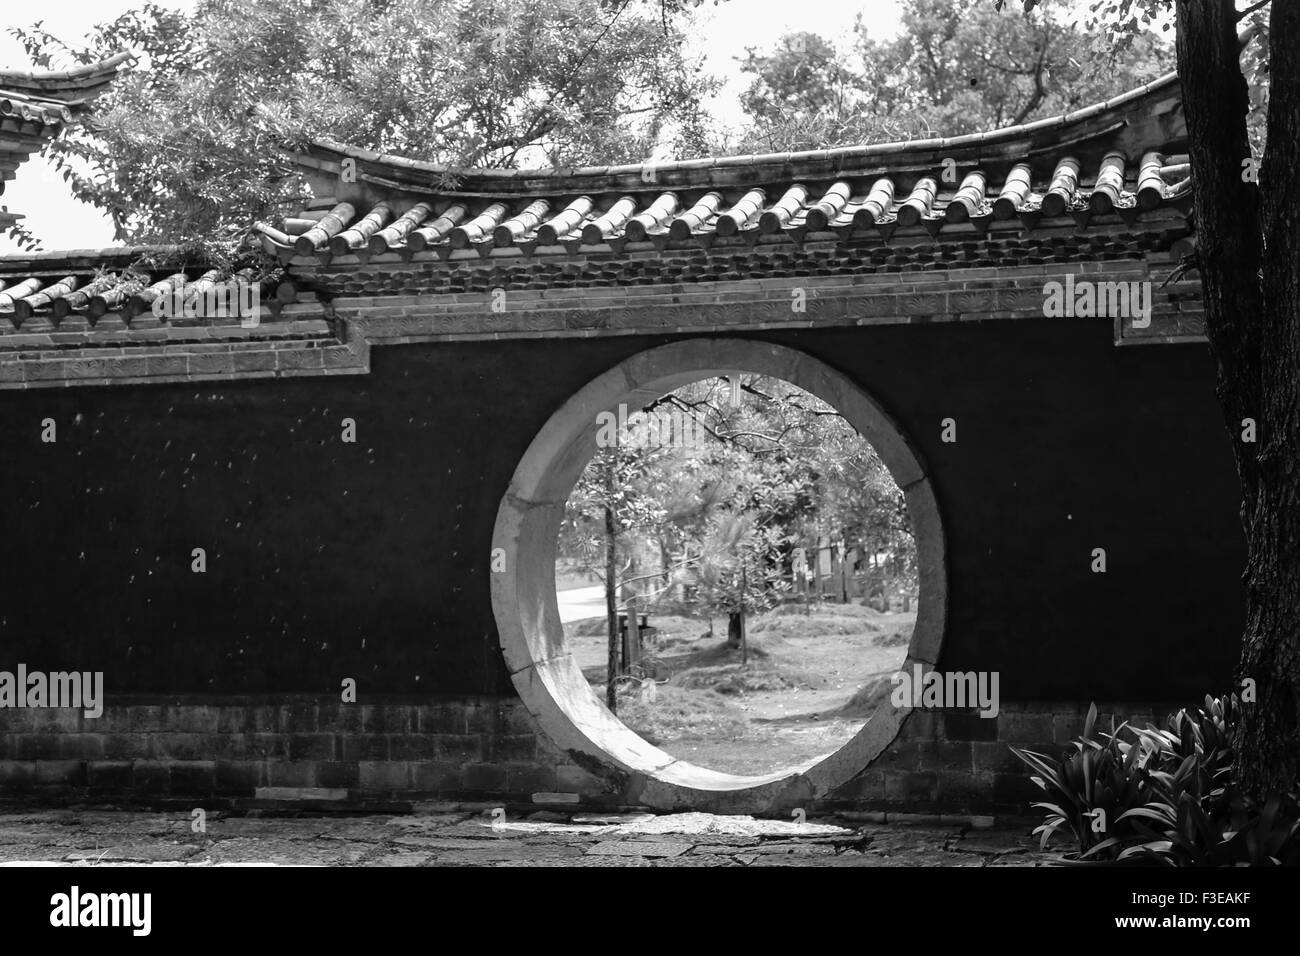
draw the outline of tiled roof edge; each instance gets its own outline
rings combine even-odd
[[[115,76],[119,68],[134,58],[130,53],[124,51],[98,62],[68,70],[56,71],[27,71],[7,69],[0,69],[0,90],[4,90],[24,93],[36,98],[76,105],[102,91]]]
[[[93,249],[52,250],[43,252],[12,254],[0,254],[0,272],[11,273],[27,268],[39,269],[47,265],[63,266],[83,261],[95,265],[115,265],[130,262],[141,256],[172,253],[182,248],[174,245],[136,245],[132,246],[117,246]]]
[[[333,168],[348,158],[375,168],[374,174],[358,171],[359,177],[378,182],[383,171],[385,185],[430,190],[440,193],[488,194],[543,189],[553,194],[611,189],[656,189],[670,183],[677,186],[728,184],[739,172],[748,182],[766,179],[818,179],[852,172],[867,173],[873,164],[894,165],[914,159],[925,164],[937,155],[957,161],[982,160],[997,154],[997,148],[1030,141],[1045,146],[1069,136],[1073,127],[1103,118],[1088,135],[1101,135],[1126,125],[1123,115],[1178,88],[1179,74],[1173,72],[1105,101],[1058,116],[991,131],[948,137],[775,154],[762,154],[576,168],[498,169],[455,167],[381,153],[325,138],[313,139],[299,158],[305,168],[323,171],[323,163]],[[443,185],[448,179],[459,183],[455,186]]]

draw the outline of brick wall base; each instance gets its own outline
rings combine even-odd
[[[1042,791],[1030,782],[1027,769],[1009,749],[1011,745],[1057,758],[1083,729],[1090,702],[1055,702],[1003,702],[997,717],[981,718],[976,711],[932,710],[914,712],[905,723],[895,741],[873,764],[819,803],[823,808],[878,810],[894,813],[1032,815],[1030,804],[1043,798]],[[1142,726],[1161,721],[1180,704],[1098,702],[1098,728],[1106,732],[1126,721]]]
[[[69,709],[0,709],[0,799],[63,804],[72,801],[147,803],[202,800],[205,805],[310,805],[346,809],[428,801],[617,806],[620,798],[611,783],[568,760],[537,729],[517,699],[465,698],[357,704],[281,698],[276,701],[228,698],[112,701],[95,720]],[[1038,795],[1008,744],[1056,755],[1082,729],[1087,702],[1007,703],[995,719],[968,712],[918,711],[909,718],[894,744],[868,768],[811,808],[931,814],[1025,814]],[[1142,722],[1160,719],[1175,705],[1099,705],[1101,727],[1126,719]]]
[[[587,802],[601,802],[602,782],[569,762],[538,734],[519,702],[489,697],[355,704],[280,697],[275,702],[246,698],[110,701],[95,720],[69,709],[0,709],[0,796],[38,800],[94,799],[156,801],[162,798],[291,801],[296,797],[314,797],[347,804],[430,799],[532,802],[534,794],[583,794]]]

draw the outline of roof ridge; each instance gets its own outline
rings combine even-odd
[[[914,152],[953,151],[997,145],[1034,134],[1065,127],[1131,106],[1178,83],[1176,70],[1112,98],[1053,117],[982,132],[945,137],[837,147],[781,153],[699,157],[691,159],[604,166],[512,168],[473,167],[434,163],[383,153],[322,137],[307,140],[312,149],[420,174],[505,181],[579,179],[585,177],[629,176],[651,183],[674,172],[778,165],[785,167],[820,162],[883,158]]]

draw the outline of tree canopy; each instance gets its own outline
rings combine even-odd
[[[750,49],[741,68],[754,77],[741,102],[755,126],[738,146],[738,151],[808,149],[864,142],[957,135],[1023,123],[1091,105],[1155,78],[1173,69],[1173,47],[1150,34],[1134,35],[1121,51],[1101,41],[1076,21],[1069,4],[1054,0],[1004,15],[982,0],[903,0],[900,35],[883,41],[872,38],[868,22],[859,14],[850,49],[841,51],[819,35],[802,31],[788,36],[767,52]]]
[[[665,138],[676,151],[695,152],[707,149],[700,100],[715,82],[684,56],[678,20],[649,5],[589,0],[201,0],[191,15],[149,3],[95,29],[87,48],[71,49],[40,27],[12,29],[38,68],[55,61],[92,62],[125,48],[138,60],[98,101],[94,123],[52,142],[46,149],[77,197],[107,212],[120,241],[238,245],[252,221],[271,217],[302,196],[303,186],[282,151],[307,137],[328,138],[417,159],[460,166],[569,165],[639,161]]]
[[[787,382],[745,373],[735,387],[719,378],[692,383],[660,398],[650,409],[688,417],[701,426],[693,441],[648,448],[602,448],[583,473],[569,499],[558,548],[561,557],[578,558],[595,568],[606,545],[603,512],[607,504],[612,508],[618,543],[618,580],[640,579],[639,593],[656,595],[672,583],[689,583],[701,590],[703,601],[718,612],[767,607],[789,581],[795,547],[812,549],[821,538],[891,556],[900,574],[915,576],[915,544],[903,494],[874,449],[834,408]]]

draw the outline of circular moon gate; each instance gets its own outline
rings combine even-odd
[[[876,450],[904,494],[917,546],[919,569],[918,614],[904,667],[936,663],[947,617],[943,532],[934,493],[919,457],[884,411],[856,384],[818,360],[788,347],[742,339],[717,338],[683,341],[642,352],[620,363],[578,391],[549,419],[527,449],[499,506],[492,546],[505,552],[504,570],[491,574],[491,594],[502,650],[518,694],[542,730],[572,761],[612,782],[626,804],[665,810],[695,809],[717,812],[760,813],[781,810],[824,796],[859,773],[892,742],[910,709],[882,706],[853,738],[832,754],[808,765],[757,776],[734,775],[693,765],[654,747],[626,726],[599,701],[566,646],[557,604],[554,569],[558,532],[571,489],[596,451],[596,415],[623,405],[636,410],[684,384],[741,370],[778,378],[804,389],[836,408]]]

